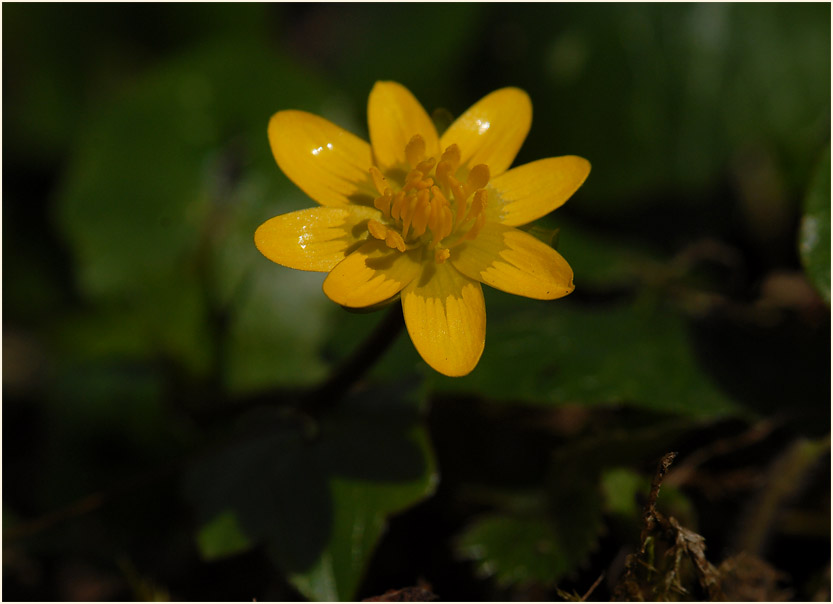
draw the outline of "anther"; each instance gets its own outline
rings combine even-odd
[[[422,236],[425,232],[428,225],[430,213],[431,214],[430,195],[418,196],[418,201],[412,220],[413,234],[417,237]]]
[[[433,157],[420,162],[416,167],[416,169],[426,175],[431,171],[434,166],[435,162]]]
[[[434,198],[430,200],[428,215],[427,227],[433,234],[432,246],[438,242],[437,235],[439,231],[439,225],[441,209],[442,205],[438,198]]]
[[[457,219],[458,223],[463,217],[466,207],[466,202],[467,196],[463,186],[459,184],[456,180],[452,179],[455,184],[452,187],[457,209]]]
[[[406,240],[410,239],[413,246],[426,244],[433,251],[436,263],[444,263],[450,256],[450,250],[442,244],[453,232],[457,232],[452,245],[476,238],[486,222],[485,211],[488,194],[484,187],[489,183],[490,173],[488,166],[480,163],[469,170],[464,183],[455,177],[462,157],[458,145],[447,146],[438,163],[434,157],[425,158],[425,140],[419,135],[414,135],[406,145],[405,153],[410,169],[406,175],[404,184],[394,194],[380,169],[374,165],[369,169],[372,182],[381,195],[374,200],[374,205],[385,217],[386,221],[369,220],[367,229],[372,237],[385,242],[388,247],[403,252],[409,248]]]
[[[402,189],[402,191],[406,192],[413,188],[417,187],[420,182],[424,177],[424,175],[421,171],[414,169],[407,174],[405,183]]]
[[[433,179],[429,178],[425,178],[416,183],[416,188],[421,190],[431,188],[434,184]]]
[[[489,182],[490,174],[488,166],[484,164],[479,164],[474,166],[469,173],[466,183],[466,188],[468,195],[478,189],[482,189]]]
[[[452,169],[451,164],[447,161],[440,161],[437,165],[435,173],[436,180],[445,187],[450,188],[451,185],[449,180]]]
[[[375,238],[381,240],[385,240],[387,236],[388,228],[379,222],[372,219],[368,221],[368,230],[371,235]]]
[[[477,217],[474,225],[470,229],[463,237],[464,240],[471,240],[475,239],[485,224],[486,220],[486,216],[485,213],[480,213]]]
[[[483,213],[486,207],[488,194],[485,189],[479,189],[474,195],[471,206],[467,215],[466,220],[484,215]]]
[[[429,194],[427,190],[423,189],[416,195],[409,196],[409,202],[405,205],[404,214],[402,217],[403,222],[402,229],[402,235],[403,239],[407,239],[409,230],[413,220],[416,209],[423,199],[427,201]]]
[[[416,167],[421,162],[425,155],[425,142],[421,135],[417,134],[410,139],[405,148],[405,153],[407,161],[412,167]]]
[[[439,239],[439,241],[450,235],[453,229],[453,215],[451,210],[448,205],[443,205],[441,209],[442,214],[441,229]]]
[[[375,165],[370,168],[370,174],[375,187],[379,194],[384,194],[386,189],[388,188],[386,179],[384,177],[381,172]]]
[[[440,188],[436,186],[431,187],[431,192],[435,198],[440,199],[441,203],[445,205],[449,204],[448,200],[442,192]]]
[[[389,248],[396,249],[401,252],[404,252],[406,248],[404,241],[401,235],[392,229],[388,229],[385,241],[386,244]]]
[[[441,160],[446,161],[450,164],[451,170],[452,172],[456,170],[460,163],[461,157],[460,149],[456,144],[452,144],[446,149],[442,155]]]
[[[386,190],[384,195],[375,199],[374,203],[374,207],[381,211],[386,217],[390,217],[390,209],[391,205],[392,197],[390,190]]]
[[[405,201],[405,194],[402,190],[394,196],[391,212],[392,219],[399,220],[401,217],[401,212],[403,208]]]

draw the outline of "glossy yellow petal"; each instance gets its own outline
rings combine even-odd
[[[407,88],[395,82],[377,82],[371,91],[368,102],[368,122],[370,139],[377,164],[385,171],[392,168],[403,169],[406,163],[405,148],[413,136],[419,134],[425,142],[425,152],[428,157],[437,156],[439,152],[438,137],[435,126],[423,107]]]
[[[464,276],[447,263],[437,264],[429,261],[420,277],[411,282],[402,292],[403,313],[409,334],[418,352],[431,367],[443,374],[456,377],[465,375],[472,371],[477,364],[484,349],[486,322],[485,305],[481,284]]]
[[[495,223],[486,223],[476,238],[453,249],[450,260],[454,267],[467,276],[509,293],[537,299],[550,300],[565,296],[574,290],[573,271],[563,257],[557,252],[534,237],[515,228]]]
[[[355,308],[367,307],[391,298],[417,277],[420,271],[420,265],[416,259],[421,250],[402,253],[385,245],[382,241],[372,240],[364,244],[336,266],[324,281],[323,290],[328,297],[335,302],[344,306]]]
[[[532,108],[528,95],[522,90],[515,88],[504,88],[491,93],[479,101],[459,117],[442,135],[440,144],[443,149],[454,143],[460,146],[462,166],[469,169],[478,164],[487,164],[493,177],[499,175],[506,171],[512,163],[528,133],[531,124]]]
[[[586,179],[590,171],[590,162],[574,155],[539,160],[514,168],[491,180],[487,187],[489,193],[487,209],[487,216],[510,226],[524,225],[553,211],[569,199]]]
[[[278,165],[287,177],[315,201],[326,206],[343,206],[360,198],[366,203],[371,202],[369,169],[372,164],[370,144],[321,117],[301,111],[289,110],[276,113],[269,122],[268,135],[273,153]]]
[[[377,209],[358,206],[343,208],[321,207],[293,212],[272,218],[261,225],[255,232],[255,244],[259,251],[270,260],[284,266],[301,270],[327,272],[331,270],[351,252],[355,250],[367,236],[366,224],[369,219],[378,219],[381,214]]]

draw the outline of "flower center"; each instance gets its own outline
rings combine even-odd
[[[382,212],[384,221],[370,220],[367,225],[370,235],[385,242],[387,246],[402,252],[419,247],[426,247],[433,252],[435,261],[442,264],[450,255],[450,249],[464,241],[474,239],[484,225],[487,196],[486,186],[491,175],[486,164],[477,164],[470,171],[464,184],[455,177],[461,159],[459,147],[454,143],[443,152],[439,160],[425,157],[425,141],[420,135],[414,135],[406,146],[405,155],[411,168],[401,185],[389,182],[375,165],[369,169],[374,185],[380,196],[375,199],[374,206]]]

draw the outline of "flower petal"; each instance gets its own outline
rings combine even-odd
[[[489,94],[475,104],[464,113],[445,131],[440,140],[440,144],[443,149],[454,143],[460,146],[462,166],[469,169],[478,164],[488,164],[492,177],[503,173],[508,169],[518,152],[530,129],[532,114],[531,101],[525,92],[517,88],[504,88]]]
[[[535,161],[512,169],[493,179],[487,186],[490,193],[487,208],[487,215],[504,224],[511,226],[517,226],[526,224],[549,213],[562,205],[584,182],[590,171],[590,164],[586,159],[575,156],[564,156]]]
[[[321,207],[293,212],[275,217],[262,224],[255,232],[255,244],[260,252],[269,259],[281,265],[300,270],[327,272],[332,269],[367,238],[366,222],[370,219],[378,219],[381,213],[374,208],[350,206],[346,208]]]
[[[344,306],[355,308],[367,307],[384,301],[394,296],[418,276],[421,266],[416,259],[421,250],[402,253],[387,247],[382,241],[372,240],[364,244],[333,268],[323,284],[324,293],[333,301]]]
[[[426,154],[430,157],[439,155],[439,143],[435,126],[423,107],[408,89],[396,82],[380,81],[375,84],[370,94],[368,102],[368,121],[370,138],[375,160],[384,172],[392,168],[403,169],[406,163],[405,147],[414,135],[420,134],[426,143]]]
[[[289,110],[276,113],[269,122],[268,135],[273,154],[279,167],[287,177],[315,201],[326,206],[342,206],[363,198],[372,203],[369,170],[372,164],[370,144],[323,118],[303,111]]]
[[[418,352],[431,367],[443,374],[456,377],[470,373],[478,363],[484,348],[486,323],[485,304],[481,285],[461,274],[447,263],[437,264],[429,262],[424,268],[421,276],[410,283],[402,293],[403,312],[409,334]]]
[[[515,228],[487,222],[476,238],[453,249],[449,260],[462,274],[506,292],[531,298],[549,300],[565,296],[574,290],[573,271],[560,254],[534,237]]]

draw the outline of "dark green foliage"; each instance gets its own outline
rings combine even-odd
[[[584,5],[580,4],[67,5],[3,5],[4,595],[11,600],[222,600],[357,599],[411,586],[445,600],[551,600],[566,594],[608,600],[623,575],[623,556],[642,548],[643,509],[658,458],[679,452],[656,504],[668,522],[649,536],[661,573],[630,576],[634,593],[704,598],[710,593],[695,579],[718,577],[726,596],[829,600],[830,297],[830,6],[823,4]],[[269,117],[279,109],[306,109],[366,138],[366,100],[373,82],[388,79],[406,84],[443,128],[479,97],[501,86],[518,86],[530,93],[535,119],[516,163],[572,153],[591,160],[592,174],[566,205],[527,228],[571,262],[577,290],[564,300],[540,303],[487,289],[487,343],[480,365],[467,378],[447,379],[428,369],[404,334],[366,374],[354,376],[340,402],[311,411],[304,405],[382,320],[381,313],[347,313],[320,291],[324,276],[281,268],[262,257],[252,243],[256,227],[271,216],[314,205],[277,169],[265,134]],[[690,560],[702,554],[709,565],[698,575]]]
[[[805,199],[799,241],[801,258],[807,273],[815,287],[828,304],[830,303],[830,275],[831,271],[830,260],[830,230],[831,218],[830,214],[831,196],[830,178],[831,174],[830,157],[830,147],[821,156],[817,165],[816,172],[810,184]]]
[[[401,511],[432,492],[437,479],[424,431],[416,424],[416,409],[391,392],[363,392],[361,398],[378,398],[378,405],[346,400],[336,414],[319,424],[308,418],[289,418],[263,411],[243,418],[243,426],[233,434],[233,443],[194,464],[185,476],[184,489],[186,498],[195,506],[203,526],[199,536],[201,553],[209,559],[231,554],[264,541],[278,564],[303,594],[317,600],[353,600],[364,569],[389,515]]]

